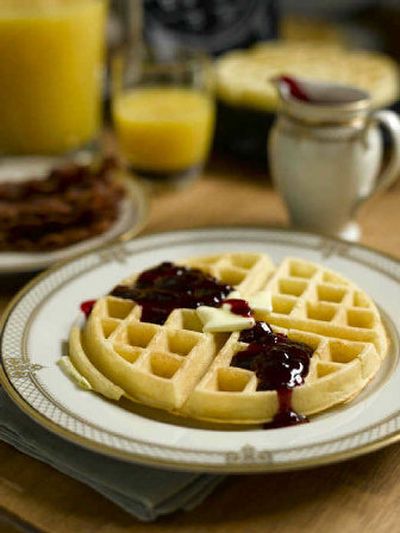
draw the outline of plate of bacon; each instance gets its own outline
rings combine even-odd
[[[37,271],[86,251],[92,250],[112,241],[130,238],[139,232],[146,218],[147,204],[144,190],[133,178],[129,176],[110,159],[106,159],[99,163],[93,164],[71,164],[53,169],[45,176],[22,181],[0,181],[0,274]]]

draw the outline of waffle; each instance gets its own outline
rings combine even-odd
[[[123,397],[192,418],[224,423],[251,424],[269,422],[278,411],[278,396],[275,390],[257,391],[258,379],[254,372],[231,366],[232,357],[248,345],[239,340],[240,333],[205,333],[195,309],[176,309],[171,312],[163,326],[141,321],[141,305],[109,295],[98,299],[82,331],[75,325],[70,334],[70,357],[75,366],[97,392],[113,400]],[[266,255],[251,253],[228,253],[191,259],[180,263],[210,274],[220,281],[234,286],[245,299],[261,289],[271,292],[272,311],[255,311],[255,319],[268,322],[276,333],[286,334],[290,339],[308,344],[313,350],[309,372],[303,385],[293,388],[293,409],[305,415],[317,413],[355,397],[377,372],[388,349],[387,338],[378,310],[368,295],[343,277],[317,264],[295,258],[285,258],[277,268]],[[135,282],[134,276],[122,283]]]
[[[276,89],[271,82],[271,78],[285,74],[358,87],[368,92],[371,96],[371,103],[374,108],[391,105],[399,98],[399,74],[397,64],[384,54],[366,51],[352,51],[330,44],[278,41],[259,44],[246,51],[230,51],[217,61],[217,93],[219,98],[226,103],[274,112],[278,104],[278,97]]]

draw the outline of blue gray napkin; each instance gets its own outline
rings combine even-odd
[[[60,471],[88,485],[140,520],[147,521],[155,520],[159,516],[179,510],[190,510],[202,502],[224,477],[204,474],[194,474],[163,470],[127,463],[88,451],[53,434],[38,425],[16,407],[0,388],[0,438],[20,451],[50,465]]]

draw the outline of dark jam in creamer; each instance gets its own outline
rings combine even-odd
[[[218,307],[232,290],[231,286],[220,283],[214,278],[199,270],[175,265],[169,262],[164,262],[156,267],[142,272],[133,286],[117,285],[110,294],[116,297],[133,300],[142,306],[142,320],[148,322],[159,324],[163,324],[173,310],[179,308],[188,308],[193,309],[202,305],[214,307]]]
[[[290,76],[289,76],[284,75],[279,77],[279,81],[283,82],[287,84],[289,88],[291,96],[301,101],[308,102],[310,102],[310,98],[302,88],[296,79]]]
[[[271,422],[266,424],[264,428],[277,428],[307,422],[306,418],[296,413],[292,408],[292,389],[297,386],[302,385],[309,371],[310,359],[313,354],[313,349],[304,343],[296,342],[281,334],[274,334],[269,325],[263,322],[257,322],[253,328],[241,332],[239,340],[249,344],[247,348],[235,354],[231,362],[232,366],[254,371],[258,379],[258,385],[257,390],[261,391],[270,390],[277,390],[279,405],[278,413]]]

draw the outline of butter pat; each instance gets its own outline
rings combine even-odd
[[[254,294],[247,298],[242,297],[239,291],[235,290],[230,293],[226,298],[233,299],[245,299],[252,311],[267,312],[272,312],[272,301],[271,294],[268,290],[254,292]]]
[[[241,331],[253,327],[255,323],[255,319],[251,317],[244,317],[235,314],[230,311],[229,306],[223,306],[223,308],[216,308],[205,306],[199,306],[196,311],[203,325],[203,331],[215,333],[220,332],[228,332]]]
[[[80,374],[73,364],[68,356],[64,356],[58,360],[58,364],[63,371],[74,381],[76,385],[85,390],[92,390],[92,387],[86,378]]]
[[[272,304],[271,292],[267,291],[258,291],[249,298],[247,300],[250,307],[253,311],[266,312],[272,312],[273,309]]]

